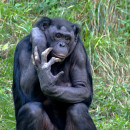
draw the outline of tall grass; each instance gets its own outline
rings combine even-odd
[[[15,47],[19,40],[29,33],[31,29],[33,24],[42,16],[55,17],[59,17],[64,18],[72,22],[80,25],[82,29],[81,36],[90,59],[94,82],[94,99],[90,109],[90,113],[94,120],[98,129],[129,129],[130,125],[129,120],[129,109],[130,105],[129,98],[129,85],[130,87],[129,68],[130,61],[129,52],[130,47],[129,44],[129,40],[130,16],[128,0],[71,0],[73,1],[65,0],[37,0],[39,1],[33,0],[18,0],[2,0],[0,3],[0,71],[0,99],[0,129],[15,129],[14,111],[12,98],[11,91],[12,77],[13,55]]]

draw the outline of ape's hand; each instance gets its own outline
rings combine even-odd
[[[52,65],[56,62],[60,62],[62,61],[58,58],[52,57],[48,63],[47,60],[47,56],[50,52],[52,49],[53,48],[48,48],[43,52],[42,52],[41,56],[41,60],[40,60],[38,52],[38,50],[37,45],[34,49],[34,57],[32,54],[32,61],[37,71],[40,84],[42,91],[44,92],[48,91],[46,90],[50,88],[48,87],[51,86],[55,85],[55,83],[58,79],[64,72],[62,71],[58,73],[58,74],[54,76],[51,72],[51,65]]]

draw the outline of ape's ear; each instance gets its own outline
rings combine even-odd
[[[74,31],[75,37],[75,42],[77,42],[79,38],[80,28],[78,24],[73,24],[72,27]]]
[[[78,24],[73,24],[72,27],[76,36],[78,36],[78,35],[80,32],[80,28]]]
[[[43,17],[41,20],[36,23],[36,26],[43,30],[46,30],[51,24],[51,19],[47,17]]]
[[[51,24],[51,19],[47,17],[43,17],[42,19],[43,21],[42,26],[41,26],[44,30],[48,28]]]

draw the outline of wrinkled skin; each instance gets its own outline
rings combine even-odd
[[[96,128],[89,114],[88,115],[88,110],[92,100],[93,91],[92,86],[92,80],[89,62],[88,58],[83,45],[80,39],[79,34],[79,30],[78,26],[67,21],[62,19],[56,18],[50,19],[44,16],[38,23],[37,21],[36,27],[32,29],[31,33],[19,42],[16,48],[14,60],[13,86],[13,93],[14,99],[16,120],[16,124],[17,130],[31,130],[29,129],[38,130],[95,130]]]

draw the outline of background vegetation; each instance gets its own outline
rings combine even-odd
[[[93,102],[90,109],[90,113],[98,129],[104,130],[113,129],[125,130],[130,129],[130,124],[129,120],[130,112],[130,105],[129,94],[130,88],[127,88],[130,86],[129,71],[130,57],[129,52],[130,46],[129,42],[130,18],[129,11],[130,5],[127,0],[65,0],[6,0],[1,0],[0,3],[0,130],[11,130],[15,129],[15,124],[14,111],[11,88],[12,84],[13,62],[13,58],[14,52],[16,45],[23,37],[29,33],[31,29],[33,24],[42,16],[55,17],[61,17],[66,19],[72,22],[80,24],[82,29],[81,36],[90,59],[93,74],[94,88],[94,97]]]

